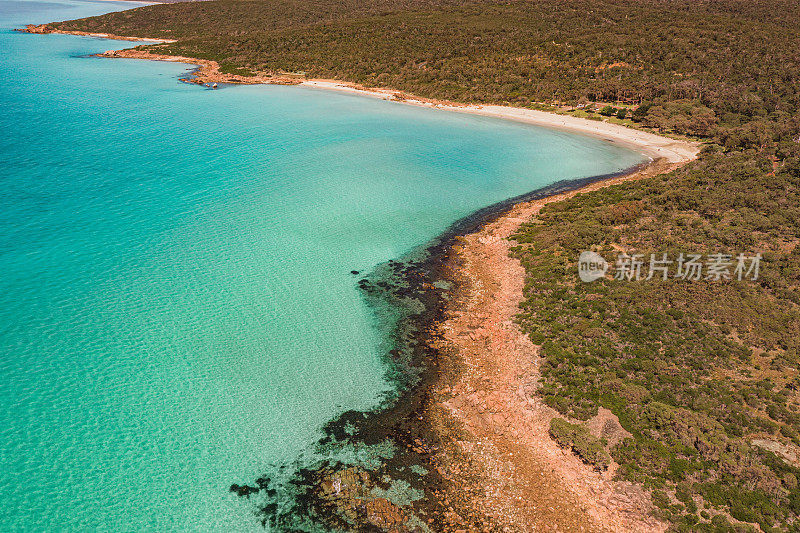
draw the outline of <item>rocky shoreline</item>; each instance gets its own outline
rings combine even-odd
[[[24,28],[15,30],[23,33],[40,34],[55,34],[72,35],[93,37],[116,40],[151,42],[158,43],[171,43],[176,40],[165,39],[122,36],[105,33],[94,33],[79,31],[72,31],[60,30],[48,24],[29,24]]]
[[[481,465],[484,472],[481,497],[471,502],[493,522],[506,524],[511,531],[663,531],[667,526],[651,517],[652,506],[648,492],[633,484],[613,480],[616,464],[605,471],[598,471],[568,450],[562,449],[548,434],[550,420],[559,414],[537,398],[539,350],[513,321],[523,300],[524,268],[508,254],[512,245],[508,238],[520,225],[534,217],[546,204],[625,181],[639,179],[670,171],[677,166],[662,159],[634,172],[598,181],[542,198],[519,202],[511,209],[474,232],[459,238],[453,253],[457,266],[453,271],[461,288],[456,303],[449,306],[440,325],[442,348],[461,369],[442,378],[434,392],[433,405],[441,418],[451,418],[461,430],[460,434],[442,435],[442,439],[450,438],[459,453],[443,459],[445,463],[468,457],[470,463]],[[602,408],[599,414],[586,425],[593,433],[614,442],[627,434],[612,413]],[[459,491],[457,477],[445,477],[447,485],[454,493]]]
[[[537,350],[512,322],[521,299],[524,277],[520,265],[508,255],[508,236],[546,204],[582,192],[671,170],[676,165],[660,160],[623,173],[563,182],[485,209],[457,223],[433,243],[401,261],[391,261],[358,282],[368,301],[379,315],[390,309],[402,309],[393,327],[395,348],[386,358],[401,393],[370,413],[348,412],[329,423],[314,452],[315,459],[284,467],[290,474],[282,479],[267,476],[247,485],[232,485],[231,491],[254,500],[263,524],[282,530],[439,531],[660,531],[666,527],[652,518],[649,494],[632,484],[613,481],[613,468],[599,473],[570,452],[562,449],[548,436],[549,421],[556,413],[537,400]],[[625,432],[611,414],[603,411],[590,425],[596,432]]]
[[[191,75],[180,79],[184,82],[202,85],[210,85],[215,83],[246,84],[298,84],[303,81],[301,77],[284,75],[259,75],[247,76],[231,73],[223,73],[217,61],[166,54],[161,54],[146,50],[140,47],[120,50],[111,50],[95,55],[99,57],[112,58],[137,59],[185,63],[198,66],[191,73]],[[161,44],[168,44],[176,41],[169,39],[149,38],[102,33],[92,33],[80,31],[60,30],[48,24],[30,24],[16,30],[23,33],[40,34],[57,34],[93,37],[106,39]]]

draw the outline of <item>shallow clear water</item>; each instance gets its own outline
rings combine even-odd
[[[381,357],[381,337],[349,271],[366,271],[431,239],[456,220],[481,207],[562,179],[610,172],[637,164],[642,156],[598,140],[511,123],[306,88],[255,86],[206,90],[176,81],[187,65],[80,57],[127,43],[58,35],[26,35],[8,31],[25,23],[69,19],[132,6],[113,2],[0,2],[1,89],[0,190],[0,482],[0,529],[229,530],[257,529],[248,503],[228,493],[230,483],[254,480],[269,462],[290,461],[319,436],[321,425],[344,410],[373,406],[387,389]]]

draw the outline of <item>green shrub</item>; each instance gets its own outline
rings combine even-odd
[[[647,114],[649,110],[653,104],[651,103],[643,103],[636,108],[633,112],[631,118],[636,122],[641,122]]]
[[[594,436],[584,427],[576,424],[572,424],[563,419],[556,417],[551,420],[549,433],[559,445],[563,447],[572,449],[583,461],[594,466],[600,470],[606,470],[611,463],[611,459],[601,440]]]
[[[604,116],[611,116],[615,114],[616,110],[615,108],[609,105],[607,105],[600,110],[599,113]]]
[[[668,496],[662,491],[658,490],[654,490],[651,495],[651,499],[654,505],[662,509],[665,509],[669,507],[671,502]]]

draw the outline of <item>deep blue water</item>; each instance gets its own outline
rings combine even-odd
[[[0,530],[258,530],[249,505],[227,492],[231,482],[254,480],[269,462],[290,461],[318,437],[321,425],[344,410],[373,406],[387,389],[381,355],[382,336],[349,271],[366,271],[431,239],[456,220],[477,209],[562,179],[612,172],[640,162],[643,156],[595,139],[521,125],[313,89],[275,86],[228,87],[213,91],[177,82],[187,65],[84,57],[128,43],[70,36],[18,34],[9,29],[28,23],[67,19],[136,6],[131,3],[0,1],[0,92],[0,405]]]

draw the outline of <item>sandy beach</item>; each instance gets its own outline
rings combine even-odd
[[[533,125],[564,130],[570,132],[599,137],[622,144],[642,152],[654,159],[664,158],[671,163],[685,162],[696,157],[700,146],[696,143],[673,139],[611,123],[529,109],[497,105],[474,105],[453,103],[421,98],[388,89],[368,88],[332,80],[308,80],[300,82],[303,86],[334,90],[398,101],[412,105],[416,105],[457,112],[473,114],[527,123]]]
[[[620,144],[641,152],[654,159],[663,158],[672,163],[684,162],[695,158],[699,150],[699,143],[674,139],[612,123],[528,109],[497,105],[478,105],[457,103],[419,97],[400,91],[382,88],[371,88],[336,80],[308,79],[286,76],[260,76],[246,77],[220,73],[217,62],[184,57],[160,56],[137,50],[107,51],[106,57],[127,57],[182,62],[198,65],[199,69],[193,75],[193,82],[204,84],[220,83],[269,84],[294,84],[317,89],[332,90],[398,102],[405,104],[516,121],[538,126],[598,137]]]

